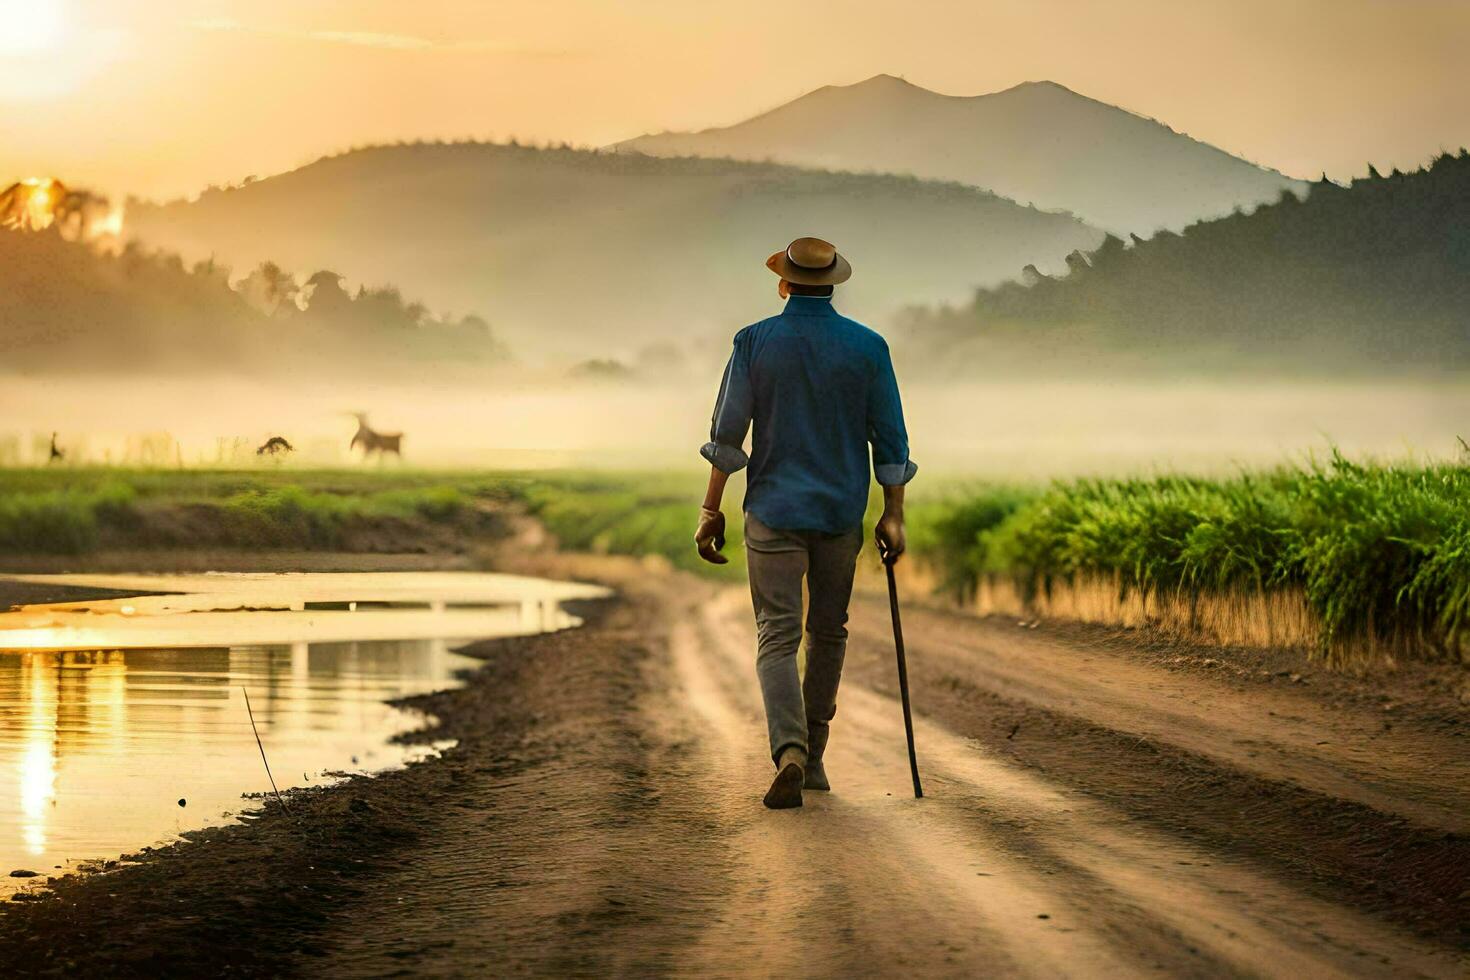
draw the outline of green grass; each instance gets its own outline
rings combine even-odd
[[[481,502],[518,501],[569,549],[632,555],[661,555],[680,568],[732,580],[744,575],[739,480],[733,481],[726,495],[728,565],[714,567],[697,558],[693,536],[706,473],[693,467],[688,473],[528,472],[457,472],[405,470],[142,470],[60,467],[0,470],[0,553],[81,553],[121,540],[133,547],[175,547],[188,544],[150,515],[188,509],[212,529],[209,544],[264,549],[329,549],[339,547],[355,524],[383,518],[452,525]]]
[[[990,485],[961,492],[933,501],[918,501],[907,506],[908,545],[911,552],[922,557],[942,574],[938,586],[958,599],[972,594],[989,568],[987,533],[1037,496],[1037,491],[1031,488],[1009,485]]]
[[[618,554],[662,554],[679,567],[733,579],[744,573],[738,490],[732,486],[727,505],[730,565],[710,566],[697,558],[692,541],[704,474],[498,473],[386,470],[138,470],[95,468],[0,469],[0,554],[84,553],[113,543],[142,548],[188,546],[190,528],[208,527],[208,545],[266,549],[330,549],[342,547],[353,528],[380,519],[432,525],[456,525],[482,502],[520,501],[568,548]],[[158,519],[169,513],[192,515],[188,521]]]
[[[724,509],[727,519],[727,543],[723,552],[730,560],[727,565],[714,566],[699,559],[692,540],[704,489],[702,472],[687,476],[624,474],[574,474],[530,481],[518,491],[531,510],[566,548],[617,554],[641,555],[654,554],[667,558],[677,567],[722,578],[735,579],[744,576],[743,526],[738,491],[730,487]]]
[[[911,552],[938,571],[945,588],[966,596],[987,576],[1006,576],[1031,596],[1059,582],[1115,577],[1124,591],[1200,595],[1286,590],[1299,591],[1322,624],[1324,645],[1358,636],[1412,638],[1458,654],[1470,638],[1470,470],[1463,466],[1358,464],[1336,454],[1324,461],[1214,479],[1171,475],[1129,479],[1076,479],[1045,486],[981,485],[914,501],[909,510]],[[188,547],[190,528],[206,525],[209,545],[303,549],[339,549],[355,529],[381,521],[447,526],[473,533],[484,503],[519,502],[569,549],[665,557],[678,567],[732,580],[744,574],[738,485],[727,490],[728,566],[700,562],[691,541],[705,474],[570,473],[452,473],[428,471],[159,471],[55,468],[0,471],[0,554],[77,553],[121,543],[131,547]],[[171,513],[189,515],[194,523],[158,519]]]
[[[135,495],[125,483],[110,483],[83,489],[44,489],[15,493],[0,493],[0,552],[21,553],[74,553],[89,550],[97,545],[100,524],[109,520],[127,520]]]
[[[192,544],[267,549],[328,549],[342,547],[350,531],[379,522],[456,525],[472,513],[476,499],[509,499],[515,492],[511,478],[488,474],[452,475],[407,471],[385,474],[345,471],[299,471],[283,472],[131,470],[57,468],[0,470],[0,554],[76,554],[110,544],[134,547],[187,547]]]
[[[1088,479],[1062,482],[1030,492],[1004,487],[980,487],[914,511],[916,550],[935,565],[944,581],[957,592],[969,592],[984,575],[1008,576],[1029,593],[1083,577],[1117,577],[1124,590],[1196,594],[1297,588],[1322,623],[1324,645],[1361,635],[1418,638],[1456,654],[1464,648],[1470,626],[1470,469],[1454,465],[1400,466],[1357,463],[1335,454],[1328,461],[1218,479],[1160,476],[1148,479]]]

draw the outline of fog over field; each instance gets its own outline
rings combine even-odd
[[[709,363],[672,382],[585,382],[505,377],[479,384],[432,385],[413,381],[293,385],[235,379],[10,380],[0,391],[0,462],[41,461],[53,429],[74,463],[141,462],[164,466],[256,463],[255,448],[271,435],[283,435],[299,449],[291,464],[338,465],[355,459],[346,446],[356,425],[346,412],[366,410],[376,428],[404,432],[404,465],[541,467],[559,465],[697,469],[718,384],[720,365]],[[922,470],[915,492],[942,476],[1036,477],[1082,473],[1150,472],[1170,467],[1211,473],[1231,470],[1238,463],[1269,464],[1338,446],[1346,452],[1391,458],[1456,456],[1456,435],[1470,431],[1470,383],[1206,383],[1183,381],[1125,384],[1064,382],[906,383],[903,391],[915,458]]]

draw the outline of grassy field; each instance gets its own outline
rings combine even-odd
[[[446,475],[406,471],[387,474],[347,471],[260,470],[250,471],[75,469],[0,469],[0,554],[74,554],[106,547],[187,547],[196,545],[266,549],[332,549],[352,546],[351,535],[394,528],[404,535],[428,526],[473,531],[483,523],[479,500],[509,500],[515,492],[511,478],[495,475]]]
[[[1092,479],[1060,482],[1044,488],[982,486],[913,509],[914,550],[935,569],[944,588],[964,600],[989,579],[1007,579],[1025,600],[1036,600],[1056,588],[1087,580],[1113,583],[1121,594],[1167,596],[1190,605],[1218,596],[1299,594],[1320,626],[1319,643],[1328,651],[1360,637],[1406,649],[1425,648],[1459,657],[1466,647],[1470,625],[1470,468],[1450,465],[1398,466],[1356,463],[1336,455],[1325,462],[1214,479],[1162,476],[1149,479]]]
[[[1318,645],[1328,651],[1358,637],[1460,656],[1470,638],[1470,468],[1450,465],[1401,466],[1358,463],[1335,455],[1327,461],[1214,479],[1164,475],[1146,479],[1081,479],[1044,486],[985,484],[916,500],[910,507],[910,550],[946,592],[965,602],[987,583],[1005,582],[1028,607],[1081,582],[1106,583],[1121,599],[1161,597],[1196,613],[1201,601],[1222,597],[1287,596],[1306,607]],[[506,503],[516,502],[538,517],[566,548],[612,553],[662,555],[679,567],[734,580],[743,575],[738,485],[728,491],[730,565],[714,567],[699,561],[690,541],[703,475],[576,472],[488,473],[266,469],[247,471],[72,469],[0,469],[0,554],[81,553],[106,547],[191,547],[381,550],[425,537],[441,543],[492,531]]]
[[[729,512],[730,565],[717,568],[699,561],[692,548],[692,528],[702,488],[700,474],[494,473],[392,470],[152,470],[86,468],[0,469],[0,554],[77,554],[108,547],[154,548],[199,545],[253,549],[353,549],[373,528],[397,527],[401,539],[413,530],[476,533],[501,505],[515,501],[537,516],[566,548],[614,553],[663,555],[680,567],[737,579],[743,572],[740,517],[735,487]]]
[[[733,580],[744,576],[743,528],[737,488],[729,488],[726,504],[728,565],[714,566],[701,560],[694,549],[693,534],[704,489],[701,472],[690,475],[587,474],[532,478],[519,486],[517,492],[530,509],[566,548],[618,554],[656,554],[666,557],[677,567]]]

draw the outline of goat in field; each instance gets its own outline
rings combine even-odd
[[[255,451],[258,456],[270,455],[274,457],[281,453],[290,453],[294,451],[294,447],[284,438],[279,436],[272,436]]]
[[[376,431],[368,425],[366,413],[352,413],[357,420],[359,426],[349,445],[349,449],[361,446],[365,458],[376,452],[382,457],[389,452],[401,458],[401,447],[402,433],[384,433]]]

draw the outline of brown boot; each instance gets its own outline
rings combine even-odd
[[[809,725],[808,736],[808,757],[804,767],[805,775],[804,786],[805,790],[830,791],[830,785],[825,772],[823,757],[830,733],[829,724]],[[812,717],[813,709],[808,705],[808,718]]]
[[[771,809],[797,808],[803,806],[802,789],[805,778],[804,768],[806,760],[806,754],[801,748],[789,747],[782,752],[777,764],[777,774],[763,800],[764,805]]]

